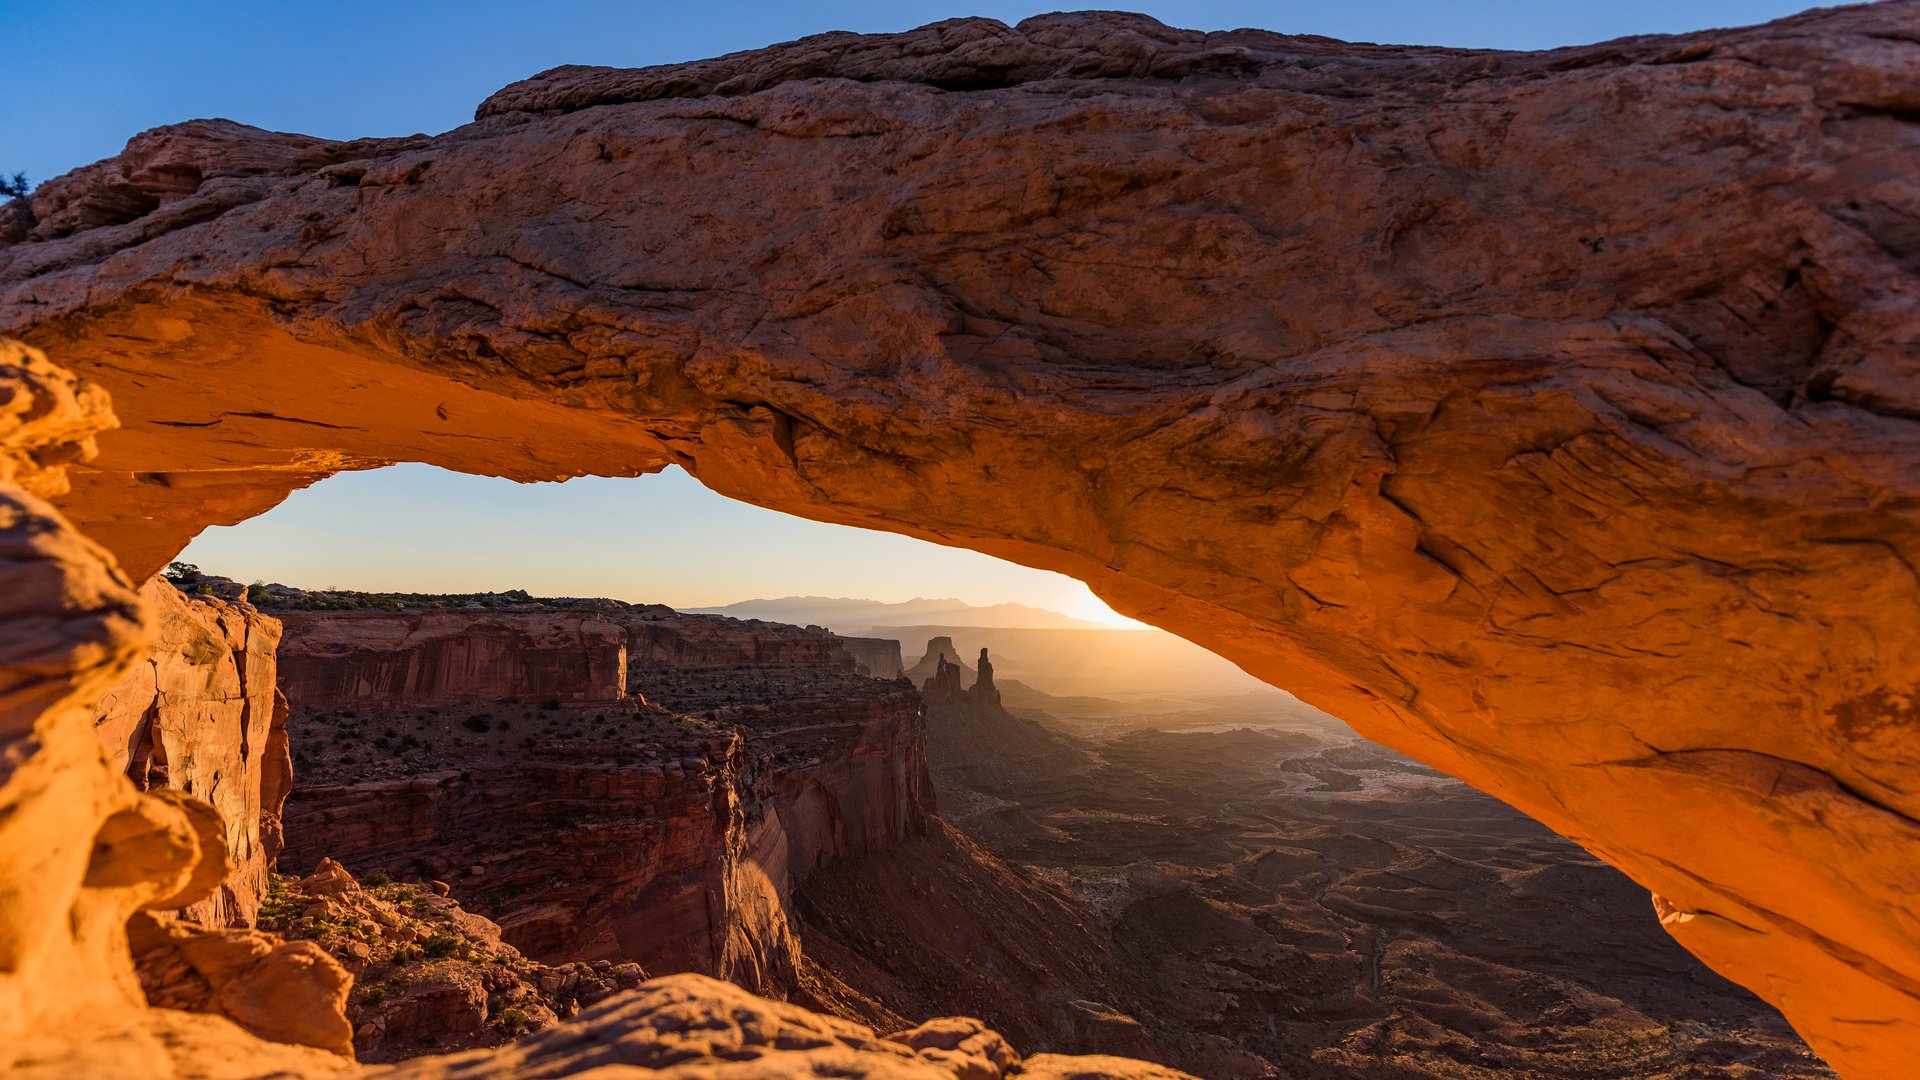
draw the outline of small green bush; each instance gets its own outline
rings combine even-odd
[[[492,726],[491,716],[487,714],[473,714],[461,722],[464,728],[477,733],[486,733],[491,730]]]
[[[384,1001],[386,994],[386,988],[377,986],[367,990],[363,999],[363,1003],[368,1006],[378,1006]]]
[[[436,934],[428,939],[423,946],[423,954],[430,959],[445,959],[451,957],[461,945],[460,939],[450,934]]]
[[[389,872],[383,868],[379,868],[368,873],[362,880],[363,886],[370,888],[378,888],[389,884],[391,880]]]
[[[525,1013],[517,1009],[508,1009],[500,1014],[500,1025],[505,1032],[510,1035],[517,1034],[526,1024],[527,1018]]]

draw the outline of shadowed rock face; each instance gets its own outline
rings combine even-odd
[[[1920,488],[1914,261],[1920,256],[1913,82],[1920,4],[1901,1],[1812,13],[1759,28],[1529,54],[1379,48],[1250,32],[1202,35],[1119,14],[1050,15],[1014,27],[970,19],[877,39],[840,36],[647,73],[563,68],[496,94],[475,124],[432,139],[339,145],[204,121],[141,135],[123,157],[58,180],[26,241],[0,247],[0,323],[112,391],[124,424],[60,504],[140,575],[159,567],[201,526],[243,519],[329,472],[405,459],[531,480],[684,466],[720,492],[809,517],[906,532],[1079,576],[1119,610],[1201,642],[1385,742],[1509,800],[1648,885],[1678,939],[1780,1007],[1850,1077],[1911,1076],[1920,1065],[1920,965],[1913,688],[1920,682],[1914,506]]]

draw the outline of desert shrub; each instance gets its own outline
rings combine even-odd
[[[347,765],[357,764],[357,760],[352,754],[344,754],[338,759],[340,764]]]
[[[411,950],[405,948],[395,949],[390,961],[396,966],[403,967],[412,962],[413,958]]]
[[[557,699],[549,699],[540,706],[541,709],[547,711],[556,711],[560,709],[561,705]]]
[[[473,714],[461,722],[464,728],[477,733],[486,733],[492,729],[492,720],[489,714]]]
[[[423,952],[426,957],[432,959],[444,959],[452,957],[462,944],[458,938],[450,934],[435,934],[423,944]]]
[[[530,749],[536,746],[536,739],[532,736],[527,736],[521,740],[520,747]]]
[[[606,723],[606,718],[604,714],[596,714],[591,722],[597,725]]]
[[[367,990],[363,999],[363,1003],[369,1006],[377,1006],[383,1002],[386,995],[386,989],[382,987],[374,987]]]
[[[390,883],[391,877],[388,871],[381,867],[368,873],[362,880],[363,887],[376,888],[384,886]]]
[[[500,1014],[500,1025],[505,1032],[510,1035],[516,1034],[526,1025],[527,1019],[526,1015],[523,1011],[509,1008]]]

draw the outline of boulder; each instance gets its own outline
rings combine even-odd
[[[956,1080],[999,1080],[1022,1060],[1001,1035],[989,1029],[979,1020],[969,1017],[943,1017],[928,1021],[914,1028],[887,1036],[887,1040],[909,1047],[921,1058],[952,1072]]]

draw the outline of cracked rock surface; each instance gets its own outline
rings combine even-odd
[[[1819,1052],[1850,1078],[1920,1072],[1920,946],[1916,708],[1920,379],[1916,379],[1920,3],[1892,0],[1738,29],[1525,54],[1357,46],[1250,31],[1203,35],[1112,12],[947,22],[898,36],[831,35],[735,57],[637,72],[565,67],[500,91],[472,125],[432,138],[329,143],[204,120],[142,134],[123,156],[49,183],[0,235],[0,324],[112,392],[121,420],[59,505],[139,576],[153,572],[205,525],[241,520],[329,473],[407,459],[528,480],[685,467],[720,492],[796,514],[920,536],[1079,576],[1119,610],[1196,640],[1385,742],[1520,806],[1645,884],[1677,939],[1780,1007]]]

